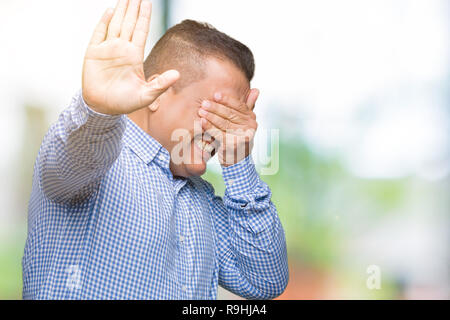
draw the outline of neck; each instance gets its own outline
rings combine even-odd
[[[158,130],[158,125],[154,120],[153,122],[152,116],[153,112],[148,108],[143,108],[132,113],[128,115],[129,119],[131,120],[145,132],[161,144],[165,149],[170,151],[166,139],[166,137],[161,134],[163,130]]]
[[[161,130],[158,126],[158,122],[153,120],[152,116],[153,112],[147,108],[145,108],[134,112],[128,115],[129,119],[131,120],[145,132],[161,144],[164,148],[170,152],[171,150],[170,146],[167,142],[167,138],[161,133],[165,130]],[[182,173],[178,172],[181,169],[177,168],[171,161],[170,165],[170,169],[175,178],[176,177],[184,179]]]

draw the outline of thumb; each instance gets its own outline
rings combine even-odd
[[[142,95],[141,94],[142,100],[142,104],[145,106],[152,104],[155,100],[169,88],[180,78],[179,72],[175,70],[169,70],[160,75],[156,75],[151,77],[148,82],[144,85]]]

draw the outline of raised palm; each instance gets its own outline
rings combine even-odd
[[[127,114],[150,105],[160,95],[178,80],[179,72],[172,70],[168,71],[161,75],[155,77],[149,83],[145,77],[143,68],[144,50],[149,30],[151,11],[151,4],[146,0],[119,0],[115,10],[107,10],[95,31],[86,53],[83,70],[83,97],[87,104],[96,111],[105,114]]]

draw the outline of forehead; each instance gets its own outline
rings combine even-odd
[[[212,99],[215,92],[219,92],[233,97],[242,101],[245,100],[250,89],[250,85],[242,71],[241,71],[230,62],[214,58],[209,58],[206,62],[204,68],[204,77],[199,81],[194,82],[194,83],[186,88],[190,95],[199,99]]]

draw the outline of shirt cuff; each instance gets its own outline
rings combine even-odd
[[[101,129],[105,128],[109,128],[116,125],[119,121],[123,120],[124,116],[122,115],[109,115],[100,113],[95,111],[87,105],[83,97],[81,89],[78,95],[78,103],[79,107],[80,117],[85,125],[92,128],[97,128]]]
[[[244,196],[254,193],[254,192],[258,185],[259,177],[252,159],[250,155],[246,158],[238,163],[228,167],[223,167],[223,177],[226,187],[226,193],[232,198],[241,198]]]

